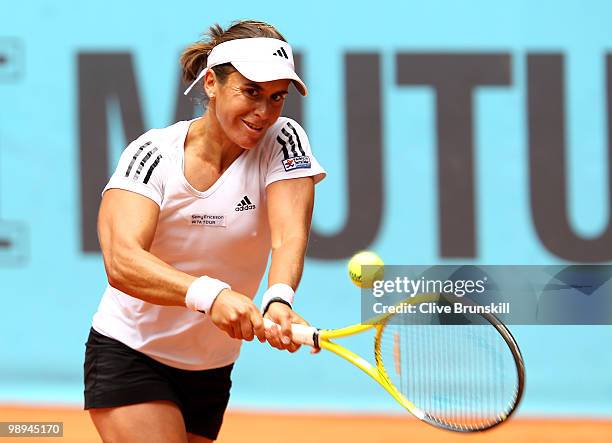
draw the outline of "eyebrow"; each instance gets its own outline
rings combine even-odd
[[[244,85],[250,87],[251,87],[260,91],[264,89],[258,84],[254,82],[248,82]],[[279,94],[288,94],[288,90],[282,90],[274,92],[270,95]]]

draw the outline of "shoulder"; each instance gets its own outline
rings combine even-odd
[[[129,145],[130,149],[136,150],[145,145],[148,147],[157,148],[160,154],[168,154],[174,151],[179,143],[183,140],[190,123],[189,121],[180,121],[164,128],[157,128],[151,129],[140,136]]]
[[[189,125],[189,121],[181,121],[165,128],[150,129],[128,145],[123,152],[115,173],[124,178],[129,178],[133,181],[142,181],[145,185],[155,178],[160,179],[172,170],[170,165],[179,163],[181,159],[181,153],[178,148]]]
[[[294,137],[302,135],[305,135],[305,132],[301,125],[296,121],[290,118],[286,117],[279,117],[269,130],[269,132],[275,135],[275,137],[282,136],[286,138],[290,137]]]
[[[130,163],[146,163],[153,162],[157,165],[165,166],[166,164],[175,163],[180,160],[180,156],[179,147],[182,147],[182,142],[189,125],[190,121],[181,121],[164,128],[157,128],[149,130],[130,143],[124,151],[122,157]]]
[[[287,150],[291,151],[296,149],[303,152],[303,146],[308,146],[308,139],[305,131],[299,123],[292,119],[287,117],[279,117],[275,123],[269,128],[267,133],[262,142],[262,151],[266,152],[269,154],[277,153],[282,151],[287,152]]]

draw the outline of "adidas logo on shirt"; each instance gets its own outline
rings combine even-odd
[[[256,208],[256,205],[251,202],[249,198],[245,195],[240,202],[236,205],[235,210],[236,211],[242,211],[251,210]]]
[[[148,184],[153,172],[159,164],[162,158],[161,154],[153,157],[159,149],[151,145],[151,141],[148,141],[139,148],[132,158],[130,163],[125,173],[125,178],[132,176],[133,181],[140,181],[145,184]],[[144,170],[145,165],[147,171],[145,176]]]

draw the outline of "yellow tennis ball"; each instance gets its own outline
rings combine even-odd
[[[384,263],[380,257],[376,253],[369,251],[361,251],[353,256],[348,263],[348,268],[349,276],[354,284],[361,288],[371,288],[374,281],[382,279],[384,276]],[[368,266],[365,268],[361,267]]]

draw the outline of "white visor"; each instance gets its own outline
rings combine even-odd
[[[291,46],[286,42],[272,38],[246,38],[242,39],[236,39],[219,44],[212,49],[207,59],[207,65],[189,87],[185,90],[184,95],[188,94],[194,86],[204,78],[210,68],[230,62],[245,78],[255,82],[264,82],[282,79],[290,79],[302,96],[307,96],[307,89],[304,83],[295,72],[293,56]]]

